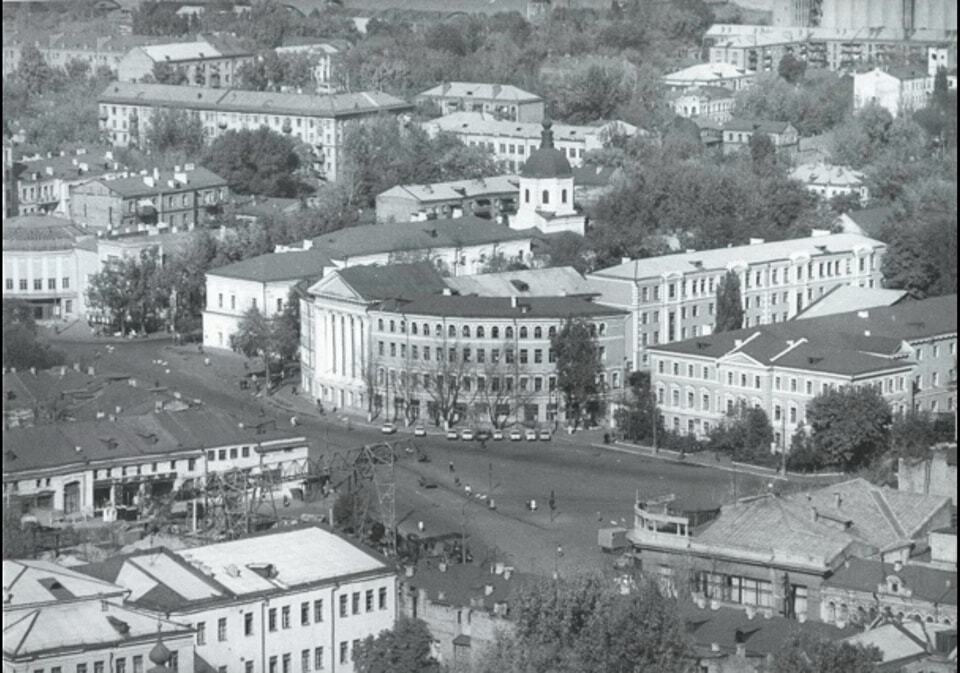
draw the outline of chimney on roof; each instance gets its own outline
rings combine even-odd
[[[864,336],[866,337],[870,337],[872,334],[873,333],[869,330],[864,330]]]
[[[451,288],[449,287],[444,287],[442,290],[442,295],[445,296],[452,296],[453,292]]]
[[[159,167],[154,167],[153,170],[153,176],[154,180],[159,180],[160,176],[160,172]]]
[[[78,160],[76,157],[74,157],[71,162],[73,166],[78,166],[79,161]]]
[[[510,296],[511,304],[511,308],[518,308],[519,304],[519,299],[520,298],[515,295]]]
[[[405,577],[410,578],[414,576],[415,570],[415,566],[411,565],[406,565],[405,568]]]
[[[29,369],[30,373],[35,376],[36,376],[36,367],[32,366]]]
[[[712,642],[710,646],[712,652],[719,652],[720,650],[719,643],[715,642]]]
[[[89,366],[87,369],[87,373],[90,377],[95,375],[95,370],[93,366]]]
[[[738,643],[736,646],[736,655],[741,658],[746,658],[746,645],[743,643]]]
[[[902,563],[899,559],[894,562],[893,566],[894,568],[894,572],[898,573],[902,571],[903,567]]]
[[[52,176],[54,172],[53,167],[51,166],[46,166],[45,169],[45,173],[48,175]]]
[[[857,317],[861,319],[868,319],[869,317],[869,311],[867,310],[861,310],[857,312]]]
[[[447,568],[447,565],[445,561],[441,561],[438,565],[438,568],[440,572],[446,572]]]
[[[76,445],[75,448],[75,452],[78,453],[82,452],[82,448],[80,445]]]
[[[489,596],[493,594],[494,589],[493,585],[488,583],[484,587],[484,596]]]

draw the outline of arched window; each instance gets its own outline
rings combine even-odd
[[[479,338],[484,338],[485,336],[485,330],[483,326],[478,326],[476,329],[476,337]]]
[[[442,336],[442,326],[439,322],[435,326],[434,334],[438,337]]]
[[[402,333],[406,333],[406,322],[402,319],[399,324],[401,334]]]
[[[505,338],[509,339],[513,339],[514,337],[514,331],[512,326],[507,326],[505,329]]]
[[[425,336],[429,336],[430,332],[429,326],[427,323],[423,323],[422,328],[422,334]]]
[[[534,338],[537,339],[541,339],[542,337],[542,329],[539,325],[534,328]]]
[[[382,332],[384,329],[384,321],[382,318],[378,319],[378,330]]]
[[[524,193],[524,199],[526,203],[530,203],[530,190],[525,188]]]
[[[561,190],[561,203],[567,203],[567,191],[568,190],[565,189]]]
[[[491,338],[495,339],[499,338],[499,327],[494,325],[491,329]]]
[[[394,320],[390,320],[389,325],[389,329],[391,333],[395,332],[396,330],[396,325]]]
[[[832,601],[827,604],[827,617],[826,622],[835,622],[837,617],[836,604]]]
[[[600,323],[599,326],[599,336],[604,336],[606,332],[606,324],[604,323]]]
[[[467,338],[471,337],[470,336],[470,329],[468,325],[464,325],[462,328],[461,333],[462,333],[462,337]]]
[[[416,335],[418,334],[418,324],[412,321],[411,326],[411,334]]]
[[[528,330],[526,326],[521,326],[519,332],[519,336],[522,340],[528,338]]]
[[[549,204],[549,191],[547,190],[543,190],[542,195],[542,204]]]
[[[548,335],[550,338],[554,338],[557,334],[557,330],[555,326],[551,326],[548,330]]]
[[[456,329],[454,325],[450,325],[448,328],[448,335],[451,339],[456,337]]]

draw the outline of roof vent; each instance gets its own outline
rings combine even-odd
[[[82,452],[83,449],[82,448],[80,445],[76,445],[75,448],[75,452],[78,453]]]
[[[861,319],[868,319],[869,317],[869,311],[867,310],[861,310],[857,312],[857,317]]]

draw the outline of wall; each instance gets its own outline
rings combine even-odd
[[[283,309],[278,310],[277,301],[281,300],[285,306],[291,289],[300,279],[263,283],[256,281],[219,276],[209,273],[206,276],[206,288],[207,306],[203,313],[203,342],[205,346],[217,348],[230,348],[230,336],[236,333],[241,319],[246,312],[255,305],[262,313],[271,318]]]
[[[69,215],[71,219],[85,226],[104,231],[119,226],[123,218],[121,199],[117,196],[101,181],[96,180],[70,188]]]
[[[957,503],[957,465],[947,465],[945,451],[931,451],[930,456],[923,460],[916,461],[900,458],[897,476],[898,480],[898,489],[904,491],[950,497],[955,507]]]
[[[123,82],[137,82],[147,75],[152,75],[154,66],[154,61],[141,47],[135,47],[122,57],[117,66],[117,80]]]
[[[143,664],[142,670],[148,670],[152,664],[149,659],[149,653],[156,644],[156,638],[147,638],[140,642],[121,645],[117,648],[101,648],[97,650],[75,653],[68,653],[35,659],[27,662],[13,664],[4,656],[4,673],[34,673],[59,667],[65,673],[72,673],[77,670],[78,665],[84,664],[88,672],[92,673],[96,662],[101,662],[107,671],[114,671],[113,664],[118,658],[125,658],[128,673],[134,672],[133,657],[140,657]],[[189,638],[181,636],[176,638],[170,637],[164,638],[163,642],[170,652],[177,655],[178,673],[194,673],[194,657]]]
[[[96,253],[79,247],[70,250],[54,251],[31,251],[3,250],[4,287],[2,296],[21,299],[29,302],[48,303],[51,308],[55,306],[49,314],[45,311],[42,319],[57,319],[72,320],[84,318],[87,310],[86,290],[89,276],[100,271]],[[34,289],[35,280],[41,280],[41,289]],[[55,284],[55,289],[50,289],[49,282],[52,278]],[[26,281],[26,289],[21,289],[21,281]]]

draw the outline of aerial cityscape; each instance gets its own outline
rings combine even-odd
[[[948,0],[3,0],[3,673],[954,673],[957,666],[957,6]]]

